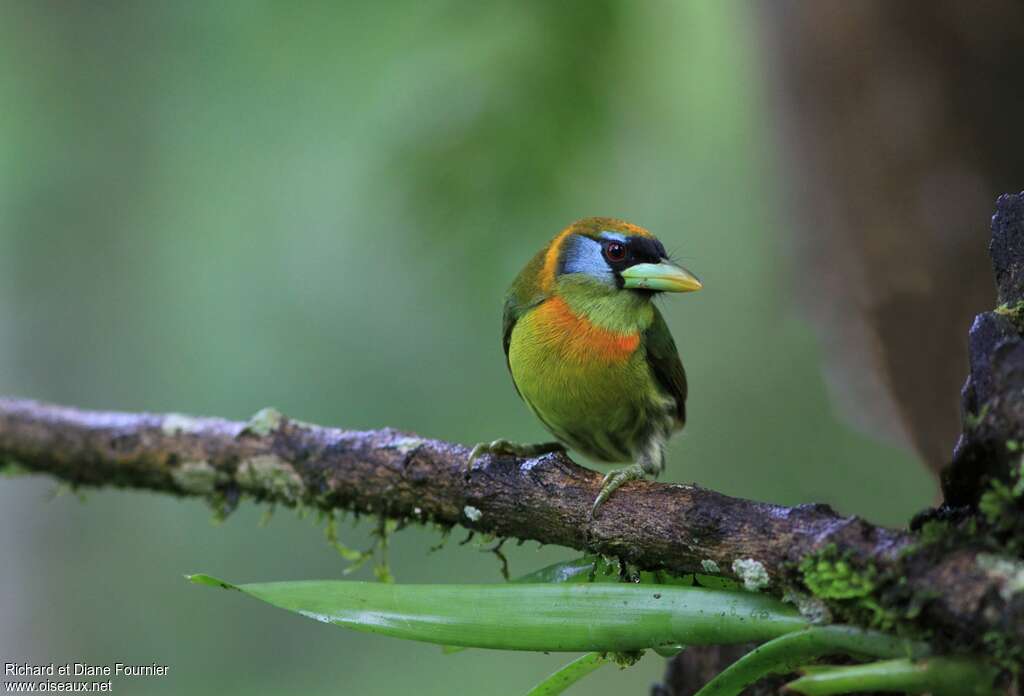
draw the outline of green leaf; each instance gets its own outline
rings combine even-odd
[[[409,585],[338,581],[306,581],[234,585],[203,574],[189,577],[192,582],[238,590],[263,601],[325,623],[407,639],[459,646],[514,650],[581,652],[627,652],[667,645],[727,644],[766,640],[805,627],[805,620],[792,608],[770,597],[751,593],[691,587],[647,586],[622,583],[467,585]]]
[[[609,561],[598,555],[584,555],[583,557],[556,563],[508,581],[512,583],[576,583],[599,582],[622,582],[615,563]],[[459,653],[467,648],[458,646],[442,646],[443,653],[447,655]]]
[[[848,693],[881,691],[913,694],[930,693],[936,696],[997,696],[1003,692],[992,687],[999,670],[979,661],[966,658],[940,658],[936,657],[916,662],[906,659],[884,661],[814,672],[794,681],[787,685],[788,690],[807,696],[829,696]]]
[[[812,627],[776,638],[751,651],[724,670],[698,692],[696,696],[737,696],[748,686],[770,674],[785,674],[816,658],[830,654],[848,654],[887,658],[892,657],[924,654],[927,649],[923,644],[913,643],[882,633],[845,626],[834,626]]]
[[[558,696],[575,683],[601,666],[611,661],[606,655],[592,652],[584,655],[571,662],[552,674],[528,692],[526,696]]]

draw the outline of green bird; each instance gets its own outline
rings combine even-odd
[[[664,468],[664,450],[669,437],[685,425],[687,385],[684,369],[671,333],[652,299],[660,292],[692,292],[703,287],[694,275],[669,260],[664,247],[648,230],[621,220],[597,217],[578,220],[554,237],[522,270],[506,294],[503,323],[503,345],[509,369],[519,395],[559,442],[527,445],[501,440],[476,445],[469,458],[469,467],[483,453],[534,456],[571,447],[600,462],[632,464],[608,473],[593,506],[593,512],[625,481],[642,478],[645,473],[657,476]]]

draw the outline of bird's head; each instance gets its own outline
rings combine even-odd
[[[572,224],[553,239],[545,251],[540,281],[543,289],[550,290],[563,277],[601,285],[612,290],[626,290],[644,293],[671,292],[690,292],[700,290],[703,285],[693,274],[670,260],[662,243],[645,229],[627,222],[611,218],[595,217],[580,220]]]

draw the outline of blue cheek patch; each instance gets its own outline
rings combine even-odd
[[[561,273],[566,274],[580,273],[585,274],[603,282],[614,285],[615,281],[614,273],[603,257],[602,246],[599,242],[584,236],[574,235],[564,242]],[[602,233],[602,237],[607,233]]]

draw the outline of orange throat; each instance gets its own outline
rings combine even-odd
[[[640,341],[640,333],[620,333],[598,326],[586,317],[576,314],[564,299],[555,295],[536,308],[538,324],[542,334],[543,342],[558,352],[566,359],[582,362],[598,360],[604,362],[613,363],[625,361],[636,351]]]

